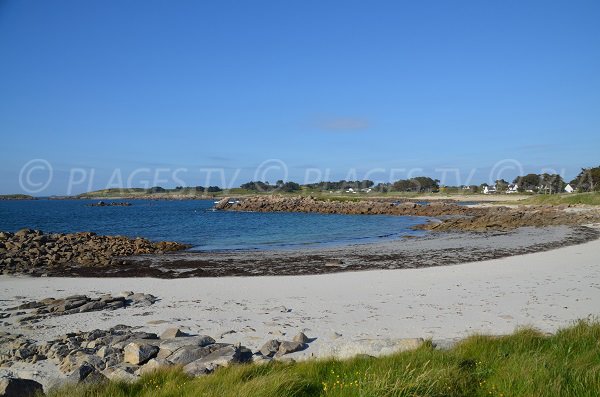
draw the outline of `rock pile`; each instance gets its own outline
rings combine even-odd
[[[433,202],[426,205],[410,202],[393,202],[389,200],[371,200],[349,201],[320,200],[313,197],[299,196],[295,197],[271,195],[273,196],[253,196],[235,200],[224,198],[215,205],[215,209],[239,211],[270,212],[302,212],[336,214],[361,214],[370,215],[379,214],[435,217],[440,218],[442,222],[432,222],[416,227],[420,229],[439,231],[450,231],[454,230],[471,231],[510,230],[521,227],[538,227],[562,225],[580,225],[600,222],[600,210],[595,208],[579,208],[575,211],[570,210],[569,206],[523,206],[516,208],[511,208],[503,206],[469,207],[445,202]]]
[[[153,242],[140,238],[132,239],[121,236],[102,236],[89,232],[66,234],[45,234],[40,230],[23,229],[15,233],[0,232],[0,273],[5,274],[25,273],[36,274],[43,274],[47,268],[59,268],[67,266],[104,266],[118,263],[119,258],[133,255],[148,254],[161,254],[168,251],[175,251],[189,248],[186,245],[174,242]]]
[[[410,202],[404,202],[385,200],[370,200],[348,201],[324,200],[309,196],[285,196],[272,195],[268,196],[251,196],[236,200],[227,197],[221,200],[215,205],[215,209],[224,210],[266,212],[301,212],[335,214],[394,215],[407,215],[435,217],[445,215],[475,215],[480,213],[482,209],[468,207],[446,202],[436,202],[426,205]]]
[[[151,294],[137,293],[126,291],[117,296],[107,295],[103,295],[95,298],[91,298],[85,295],[74,295],[62,299],[48,298],[38,301],[32,301],[24,303],[18,306],[7,309],[7,313],[0,313],[0,319],[23,314],[24,316],[18,319],[18,323],[30,323],[37,322],[46,317],[105,310],[114,310],[124,308],[130,306],[149,306],[156,302],[157,298]]]
[[[161,367],[181,366],[186,373],[193,376],[209,374],[219,367],[225,367],[233,364],[250,362],[265,363],[290,353],[305,349],[311,340],[301,333],[291,341],[269,341],[257,353],[239,344],[217,343],[212,337],[205,335],[188,335],[176,328],[167,330],[159,337],[155,334],[137,330],[129,326],[119,325],[107,330],[95,330],[87,332],[69,333],[57,339],[38,343],[22,335],[0,333],[0,367],[9,367],[18,361],[33,363],[43,360],[52,360],[71,382],[97,382],[109,379],[114,380],[135,381],[140,375]]]

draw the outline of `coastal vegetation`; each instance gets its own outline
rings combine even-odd
[[[186,376],[180,369],[160,370],[145,375],[135,383],[114,382],[63,387],[50,391],[49,396],[94,397],[118,397],[141,396],[147,397],[178,396],[250,397],[359,396],[379,397],[384,396],[537,396],[541,397],[574,396],[600,396],[600,323],[596,321],[580,321],[551,335],[532,329],[521,329],[508,336],[499,337],[475,335],[464,340],[449,350],[436,349],[430,341],[418,349],[378,358],[362,356],[347,360],[312,360],[295,363],[278,363],[262,365],[246,364],[219,369],[212,375],[195,378]]]
[[[516,177],[511,183],[503,179],[496,180],[493,184],[451,186],[441,185],[440,180],[425,176],[421,176],[384,183],[375,184],[373,180],[354,180],[324,181],[316,183],[302,184],[291,181],[278,180],[274,185],[264,181],[251,181],[234,188],[227,188],[216,186],[200,186],[188,187],[180,186],[170,189],[157,186],[149,188],[113,188],[94,191],[81,194],[77,198],[160,198],[164,199],[175,198],[211,198],[235,195],[274,194],[286,194],[309,195],[329,197],[333,195],[340,196],[352,194],[358,197],[375,196],[415,196],[421,194],[458,195],[474,195],[486,192],[486,187],[494,187],[496,193],[519,193],[524,196],[539,194],[558,194],[564,192],[568,184],[573,191],[581,193],[600,191],[600,166],[585,168],[572,180],[567,184],[560,175],[547,173],[537,174],[532,173]],[[539,199],[541,203],[545,199]]]
[[[29,195],[21,194],[9,194],[5,195],[0,195],[0,200],[29,200],[34,199],[34,197]]]

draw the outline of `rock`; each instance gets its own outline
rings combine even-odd
[[[210,347],[188,346],[184,346],[171,354],[165,359],[172,364],[179,365],[186,365],[192,362],[209,355],[211,351]]]
[[[160,339],[171,339],[173,338],[187,336],[187,334],[181,331],[179,328],[173,327],[174,328],[169,328],[164,331],[160,336]]]
[[[197,346],[202,347],[210,345],[215,344],[215,341],[212,337],[204,335],[199,335],[201,336],[181,337],[166,340],[161,342],[159,346],[161,350],[167,351],[171,354],[178,349],[185,346]]]
[[[136,342],[132,342],[127,345],[124,350],[124,361],[135,365],[139,365],[144,363],[157,355],[159,348],[150,344]]]
[[[103,382],[108,379],[93,366],[86,362],[86,363],[75,369],[68,377],[68,381],[75,383],[82,383],[80,382],[89,383],[98,383]]]
[[[270,357],[274,356],[278,351],[281,343],[277,340],[273,339],[268,341],[259,349],[259,351],[263,356]]]
[[[81,313],[86,312],[99,310],[103,309],[106,305],[106,303],[101,301],[97,301],[93,302],[90,302],[83,305],[79,307],[79,312]]]
[[[41,384],[33,380],[9,377],[2,377],[0,380],[0,396],[5,397],[32,397],[40,395],[43,395],[43,388]]]
[[[234,363],[246,362],[252,358],[251,353],[248,349],[231,345],[221,348],[200,359],[192,362],[183,367],[184,372],[190,375],[195,376],[206,374],[211,372],[218,367],[226,367]]]
[[[138,377],[132,372],[131,373],[129,368],[117,367],[106,368],[102,373],[107,378],[112,381],[120,381],[130,383],[137,381]]]
[[[295,342],[305,343],[309,343],[310,342],[310,338],[308,338],[303,332],[299,332],[292,340]]]
[[[154,358],[152,359],[151,359],[145,364],[141,367],[135,372],[135,375],[140,376],[151,372],[163,367],[166,367],[172,364],[167,361],[162,359]]]
[[[425,341],[421,338],[408,338],[404,339],[362,339],[354,340],[348,343],[339,345],[339,344],[324,345],[320,347],[319,354],[322,356],[334,356],[341,359],[354,357],[358,355],[366,355],[375,356],[388,355],[403,351],[414,350],[420,347]]]
[[[280,356],[299,351],[306,349],[307,345],[306,344],[302,342],[288,341],[284,341],[280,343],[280,345],[276,355]]]
[[[270,357],[269,357],[262,355],[255,355],[253,356],[252,357],[252,363],[256,364],[257,365],[262,365],[271,363],[274,360]]]
[[[82,366],[86,363],[100,369],[104,367],[104,361],[99,357],[94,354],[90,354],[80,350],[73,351],[63,359],[62,359],[60,363],[59,368],[63,373],[71,373],[77,368]]]

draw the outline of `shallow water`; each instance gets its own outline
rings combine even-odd
[[[230,250],[271,249],[339,245],[393,239],[408,235],[415,236],[425,234],[421,231],[413,231],[411,227],[425,222],[427,218],[408,216],[316,214],[296,213],[268,213],[213,211],[213,200],[176,201],[131,200],[131,207],[90,207],[98,200],[33,200],[29,201],[0,201],[0,230],[13,232],[22,228],[32,228],[50,232],[71,232],[90,231],[101,234],[135,237],[139,236],[154,240],[166,240],[182,242],[193,246],[192,250]]]

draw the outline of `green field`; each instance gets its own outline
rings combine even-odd
[[[344,361],[330,360],[316,360],[292,364],[278,363],[259,366],[247,364],[222,369],[211,375],[197,378],[189,378],[178,369],[161,371],[146,375],[135,384],[113,383],[70,387],[52,391],[49,396],[95,397],[143,396],[147,397],[186,396],[230,397],[353,396],[383,397],[388,396],[497,396],[591,396],[600,396],[600,322],[581,321],[549,337],[532,329],[523,329],[505,337],[471,336],[450,350],[435,350],[429,342],[415,351],[401,353],[381,358],[362,357]]]

